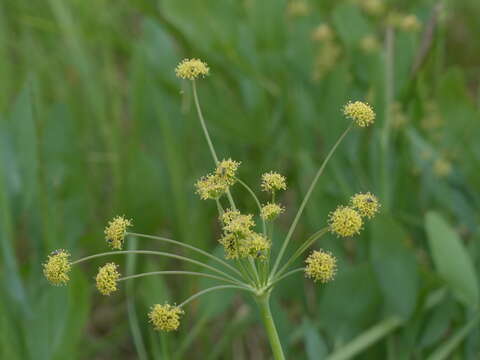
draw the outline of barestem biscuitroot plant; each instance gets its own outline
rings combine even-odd
[[[286,260],[284,257],[297,225],[314,189],[328,162],[341,141],[353,127],[366,127],[374,123],[375,113],[368,104],[359,101],[347,103],[342,111],[350,122],[320,166],[275,257],[270,253],[274,221],[286,210],[277,200],[279,192],[287,189],[286,178],[276,172],[267,172],[261,176],[261,188],[269,198],[263,205],[253,190],[236,175],[240,163],[230,159],[219,160],[202,113],[196,87],[196,80],[209,74],[208,64],[196,59],[181,61],[175,70],[177,77],[190,81],[200,123],[215,165],[214,171],[198,180],[195,185],[196,192],[202,200],[215,200],[223,233],[218,241],[224,248],[225,260],[199,248],[168,238],[131,232],[132,221],[120,216],[115,217],[106,227],[105,236],[107,243],[114,251],[95,254],[71,262],[68,251],[57,250],[50,254],[44,266],[44,275],[54,286],[67,284],[72,266],[91,259],[116,255],[132,254],[168,257],[197,265],[205,271],[163,270],[121,277],[116,264],[112,262],[100,267],[96,277],[96,286],[102,295],[109,295],[116,291],[119,282],[142,277],[160,275],[177,275],[198,276],[213,279],[221,283],[194,294],[179,304],[153,304],[148,317],[155,330],[168,331],[176,330],[180,324],[180,319],[187,304],[204,294],[224,289],[235,289],[245,291],[253,297],[258,307],[275,359],[285,359],[284,353],[270,308],[270,297],[275,286],[286,277],[302,272],[315,282],[326,283],[333,279],[337,268],[336,259],[329,251],[315,250],[306,258],[304,267],[291,268],[292,264],[320,238],[330,232],[340,237],[352,237],[360,232],[366,219],[371,219],[378,211],[380,206],[376,197],[370,193],[360,193],[352,196],[348,205],[338,207],[330,213],[326,225],[314,233],[299,245]],[[199,260],[169,252],[142,250],[122,250],[124,242],[131,237],[144,238],[182,247],[212,261],[210,265]],[[236,184],[243,187],[254,200],[257,206],[256,213],[262,225],[257,231],[254,215],[241,213],[229,189]]]

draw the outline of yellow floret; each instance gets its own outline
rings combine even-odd
[[[150,321],[153,325],[155,330],[168,332],[170,331],[177,330],[180,324],[180,315],[184,314],[184,312],[181,308],[167,304],[161,305],[156,303],[151,309],[148,315]]]
[[[344,115],[348,118],[352,119],[356,125],[362,127],[366,127],[374,123],[375,119],[375,113],[370,105],[366,103],[359,101],[350,102],[345,105],[343,111]]]
[[[267,203],[266,205],[262,206],[260,215],[262,219],[266,220],[267,221],[271,221],[275,219],[282,213],[285,211],[285,208],[278,204],[274,203]]]
[[[330,231],[342,237],[349,237],[359,233],[362,228],[363,223],[362,218],[358,212],[351,207],[339,206],[336,210],[330,213],[329,218],[329,225]]]
[[[373,218],[379,211],[381,206],[377,198],[372,193],[366,192],[368,193],[359,193],[353,196],[350,201],[353,208],[354,208],[359,212],[362,217]]]
[[[320,281],[321,283],[325,283],[330,281],[334,278],[336,271],[337,267],[336,263],[336,259],[331,253],[322,250],[318,251],[314,251],[310,254],[306,260],[305,275],[308,278],[312,278],[315,282]]]
[[[280,190],[286,190],[287,187],[286,182],[286,178],[278,173],[274,172],[268,172],[270,173],[265,173],[262,175],[262,179],[261,186],[264,192],[265,191],[270,192],[274,192]]]
[[[128,227],[132,226],[132,221],[122,216],[116,216],[113,220],[109,222],[104,232],[105,234],[105,238],[108,244],[114,249],[120,250],[122,249],[124,240],[126,233]]]
[[[185,59],[179,64],[178,64],[175,70],[176,76],[182,79],[194,80],[201,76],[205,76],[209,74],[209,69],[208,65],[204,62],[198,59]]]
[[[63,250],[56,250],[50,254],[47,261],[43,266],[43,271],[44,275],[49,282],[57,286],[61,285],[65,285],[69,280],[69,276],[68,274],[71,269],[71,264],[69,259],[70,255],[67,251]]]
[[[107,263],[107,264],[99,268],[96,278],[96,286],[100,293],[104,295],[109,295],[117,290],[117,284],[119,277],[120,279],[120,274],[117,270],[118,266],[114,263]]]

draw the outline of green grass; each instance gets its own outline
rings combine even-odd
[[[339,109],[350,99],[368,99],[378,112],[374,128],[351,134],[338,150],[316,189],[291,243],[297,244],[325,223],[329,211],[357,191],[373,191],[384,202],[383,215],[368,225],[361,237],[344,241],[328,236],[322,245],[340,257],[337,280],[326,286],[315,286],[298,275],[287,280],[276,290],[278,302],[272,305],[288,359],[317,359],[317,354],[344,360],[349,353],[356,359],[479,359],[478,295],[480,259],[479,209],[480,115],[478,18],[480,6],[476,0],[446,1],[420,67],[412,71],[425,40],[424,33],[395,32],[389,57],[384,48],[368,56],[359,49],[359,40],[372,32],[384,41],[383,18],[369,16],[350,1],[311,2],[309,15],[297,17],[286,16],[287,1],[186,1],[44,1],[8,0],[0,4],[0,250],[0,359],[180,359],[184,358],[241,359],[269,358],[271,352],[252,303],[230,291],[200,299],[190,308],[178,333],[158,336],[147,324],[146,313],[151,302],[180,301],[211,282],[197,279],[147,278],[131,284],[115,296],[104,298],[97,294],[92,283],[98,261],[76,268],[67,288],[51,288],[42,277],[41,264],[52,249],[67,248],[77,257],[105,250],[103,227],[112,216],[122,213],[134,219],[136,231],[168,236],[219,254],[215,203],[200,201],[193,191],[193,182],[213,167],[196,115],[190,88],[174,76],[173,67],[184,57],[199,57],[209,63],[212,75],[198,83],[200,100],[219,155],[242,161],[240,177],[258,191],[260,174],[275,169],[287,174],[289,189],[280,200],[288,207],[277,231],[279,239],[284,236],[316,169],[346,125]],[[322,46],[311,41],[311,31],[323,21],[331,25],[342,51],[334,66],[318,81],[312,80],[313,65]],[[168,260],[138,259],[121,262],[123,273],[195,267]],[[416,13],[426,29],[436,1],[413,1],[404,2],[384,1],[404,13]],[[407,121],[401,124],[397,115],[386,118],[386,103],[398,102]],[[255,210],[255,205],[238,186],[233,189],[243,209]],[[445,177],[438,172],[442,160],[449,162],[451,170]],[[387,75],[394,80],[386,86]]]

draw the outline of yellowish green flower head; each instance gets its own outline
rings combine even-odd
[[[319,251],[314,251],[306,258],[305,276],[312,279],[316,282],[319,281],[322,283],[326,283],[332,280],[336,274],[337,266],[337,262],[335,257],[331,253],[321,250]]]
[[[218,199],[226,193],[229,188],[229,184],[225,179],[218,176],[214,174],[210,174],[205,176],[198,180],[195,184],[196,192],[202,200],[214,199],[212,200]]]
[[[251,257],[263,260],[266,258],[267,251],[271,248],[271,242],[267,238],[260,234],[252,232],[249,237],[242,242],[240,247],[240,251],[241,257],[251,256]]]
[[[222,215],[223,229],[225,233],[232,233],[237,235],[246,236],[252,231],[252,227],[254,227],[255,223],[253,219],[253,215],[249,214],[245,215],[237,211],[233,210],[228,210]]]
[[[236,259],[240,258],[239,247],[239,241],[238,236],[228,233],[226,234],[225,234],[219,239],[219,243],[223,246],[225,253],[225,258],[228,259]]]
[[[377,16],[383,14],[385,10],[385,5],[383,1],[384,0],[360,0],[360,5],[365,12],[370,15]]]
[[[334,37],[334,33],[330,26],[327,24],[321,24],[314,29],[311,36],[313,41],[323,42],[332,40]]]
[[[109,246],[113,249],[122,250],[124,240],[128,227],[132,226],[132,220],[127,219],[123,216],[116,216],[113,220],[109,222],[104,232],[105,234],[105,238]]]
[[[261,186],[263,191],[275,193],[273,192],[281,190],[286,190],[287,187],[286,182],[286,178],[278,173],[274,172],[267,172],[269,173],[265,173],[262,175],[262,179]]]
[[[343,111],[344,115],[348,118],[354,121],[357,126],[362,127],[366,127],[374,123],[375,119],[375,113],[371,106],[366,103],[359,101],[350,102],[345,105]]]
[[[228,160],[223,160],[219,162],[215,171],[215,175],[220,178],[224,180],[229,186],[233,185],[236,181],[235,177],[236,175],[237,170],[241,163],[235,161],[231,159],[226,159]]]
[[[260,214],[261,218],[265,220],[266,221],[272,221],[276,219],[279,215],[285,211],[285,208],[278,204],[274,203],[267,203],[266,205],[262,206]]]
[[[70,255],[67,251],[63,250],[56,250],[48,256],[47,262],[43,264],[43,271],[44,275],[49,282],[56,286],[65,285],[69,280],[69,273],[71,269]]]
[[[370,219],[374,217],[379,211],[381,206],[376,196],[375,196],[369,192],[365,193],[359,193],[353,196],[350,200],[351,206],[358,211],[358,213],[362,216]]]
[[[117,284],[119,277],[120,279],[120,274],[117,270],[118,266],[114,263],[108,263],[101,267],[100,267],[96,277],[96,286],[100,293],[107,296],[116,291],[117,291]]]
[[[151,310],[148,315],[149,319],[153,326],[155,330],[160,331],[171,332],[169,331],[177,330],[180,324],[180,316],[184,314],[184,312],[181,308],[167,304],[162,305],[158,304],[152,306]]]
[[[418,18],[413,14],[411,14],[405,16],[399,20],[399,27],[403,30],[407,32],[416,32],[420,30],[422,25]]]
[[[182,79],[194,80],[201,76],[202,77],[209,75],[209,69],[208,65],[204,62],[198,59],[185,59],[180,63],[178,64],[175,70],[176,76]]]
[[[362,228],[363,224],[362,218],[358,211],[357,211],[351,207],[345,206],[338,206],[337,209],[329,214],[329,227],[331,232],[341,237],[349,237],[354,235],[359,234]]]

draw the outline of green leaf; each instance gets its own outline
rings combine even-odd
[[[382,215],[376,218],[372,223],[372,238],[370,244],[370,250],[376,277],[380,285],[384,298],[387,313],[398,315],[405,319],[410,317],[415,309],[418,295],[418,271],[415,257],[413,253],[406,245],[407,236],[403,229],[392,219],[388,216]]]
[[[466,305],[472,307],[477,307],[479,298],[478,281],[473,264],[462,243],[459,237],[440,215],[434,212],[430,212],[426,214],[425,223],[429,243],[435,265],[439,273],[448,285],[457,298]]]
[[[311,360],[315,360],[322,359],[327,355],[327,346],[325,341],[319,333],[315,326],[309,320],[305,320],[304,326],[305,328],[304,338],[305,342],[305,347],[307,355],[307,359]]]

